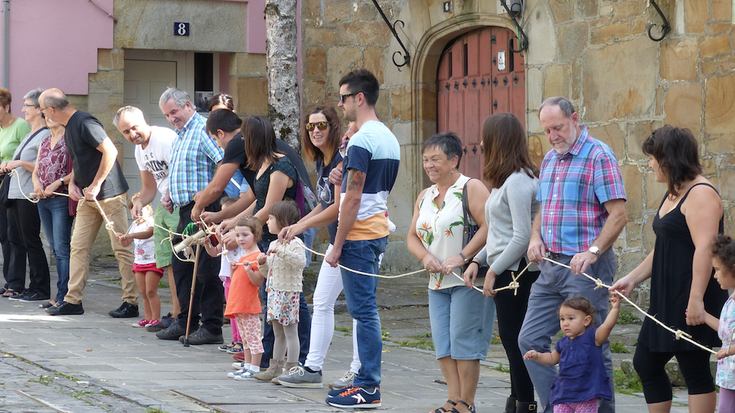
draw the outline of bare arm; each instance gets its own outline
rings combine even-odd
[[[654,251],[653,249],[637,267],[624,277],[620,279],[611,286],[610,291],[618,291],[627,297],[635,287],[642,282],[651,277]]]
[[[131,214],[134,219],[140,218],[143,207],[150,204],[155,198],[157,191],[157,186],[153,174],[149,171],[140,170],[141,176],[142,187],[139,193],[139,196],[133,207]]]
[[[216,170],[212,180],[195,198],[195,204],[192,210],[191,217],[193,221],[198,221],[203,210],[220,196],[226,187],[228,183],[240,165],[236,163],[228,163],[226,164],[220,164]]]
[[[99,193],[102,184],[105,180],[115,163],[118,152],[117,149],[108,136],[98,145],[97,150],[102,153],[102,156],[98,170],[92,182],[84,193],[86,199],[90,201],[94,201]]]
[[[555,349],[550,353],[540,353],[535,350],[530,350],[524,355],[524,359],[533,360],[539,363],[546,365],[554,365],[558,364],[560,358],[560,354]]]
[[[416,232],[416,227],[419,214],[419,206],[422,199],[428,189],[424,189],[419,195],[415,203],[412,222],[409,228],[406,240],[408,249],[419,261],[421,261],[427,271],[431,273],[438,273],[442,272],[441,263],[438,259],[425,248],[419,236]]]
[[[468,200],[470,212],[472,217],[478,225],[478,230],[474,236],[462,250],[461,252],[467,259],[462,258],[459,254],[446,259],[442,265],[444,269],[444,273],[449,273],[455,268],[461,267],[478,253],[485,245],[487,239],[488,227],[486,221],[484,208],[490,192],[480,180],[473,179],[468,182]]]
[[[720,198],[716,192],[710,188],[702,186],[692,188],[690,195],[682,204],[681,211],[685,216],[695,248],[692,266],[692,279],[686,319],[688,325],[699,325],[705,323],[705,317],[706,313],[704,309],[703,297],[709,281],[712,275],[712,259],[711,244],[719,229],[719,222],[723,212],[723,207]]]
[[[608,338],[612,330],[616,324],[619,316],[620,304],[620,297],[614,293],[610,295],[609,301],[612,303],[612,308],[602,325],[596,330],[595,339],[596,345],[599,346]]]
[[[342,247],[350,230],[356,221],[360,206],[362,193],[364,188],[366,175],[365,172],[355,169],[348,170],[348,180],[347,187],[340,209],[340,218],[333,248],[329,255],[325,258],[331,266],[336,267],[339,261],[341,254]]]

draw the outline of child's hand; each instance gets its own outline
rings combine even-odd
[[[230,262],[230,269],[231,273],[235,271],[237,267],[238,264],[234,262]]]
[[[716,353],[716,356],[717,360],[720,360],[727,357],[732,356],[727,354],[728,350],[727,346],[726,348],[723,348]]]
[[[609,300],[615,310],[620,308],[620,303],[621,301],[619,295],[615,292],[611,292],[610,295]]]
[[[536,350],[530,350],[524,355],[524,359],[529,360],[535,360],[538,358],[539,354]]]
[[[116,235],[119,241],[122,241],[126,239],[126,234],[118,233],[114,234]]]
[[[262,265],[266,263],[266,258],[267,260],[266,254],[262,253],[260,253],[257,257],[257,261],[259,265]]]

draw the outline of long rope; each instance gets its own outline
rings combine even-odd
[[[613,292],[617,294],[629,304],[635,308],[640,312],[658,324],[665,329],[674,334],[677,341],[682,339],[700,348],[713,354],[717,354],[715,351],[698,343],[691,338],[691,335],[679,329],[675,330],[666,325],[651,315],[646,312],[620,292],[614,290],[610,292]],[[596,283],[595,289],[606,287],[608,290],[612,287],[603,283],[601,279],[593,277],[583,272],[581,274]],[[562,263],[553,260],[547,257],[545,260],[557,265],[570,269],[571,267]]]

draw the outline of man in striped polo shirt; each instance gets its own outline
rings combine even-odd
[[[378,274],[380,256],[385,250],[389,232],[387,217],[387,198],[397,178],[400,160],[400,147],[395,136],[378,118],[375,108],[379,93],[379,83],[373,74],[363,68],[345,75],[340,81],[340,104],[346,121],[356,121],[359,131],[349,139],[343,163],[347,176],[342,182],[341,187],[339,222],[333,248],[326,260],[332,266],[339,264],[350,269],[370,274]],[[381,327],[376,300],[378,278],[342,269],[343,285],[350,315],[357,320],[357,334],[360,338],[359,355],[362,366],[352,386],[330,391],[326,403],[336,407],[376,408],[381,405],[380,391],[382,346]]]

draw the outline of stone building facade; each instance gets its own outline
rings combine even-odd
[[[718,187],[725,205],[726,231],[732,232],[735,202],[735,93],[735,65],[732,0],[661,0],[657,2],[673,28],[661,43],[650,40],[647,29],[653,24],[652,34],[658,38],[662,20],[646,0],[525,0],[524,23],[530,46],[524,54],[526,69],[526,126],[533,157],[538,163],[550,148],[538,122],[538,107],[545,98],[560,95],[571,98],[592,135],[609,144],[618,157],[626,185],[629,223],[614,246],[619,259],[618,275],[624,275],[643,259],[654,243],[651,222],[667,187],[655,182],[640,146],[656,127],[668,124],[690,128],[699,141],[706,176]],[[515,25],[497,1],[452,0],[451,12],[443,12],[443,2],[432,0],[379,1],[390,20],[401,19],[406,25],[398,25],[398,33],[411,55],[411,64],[399,71],[391,62],[391,55],[400,48],[370,1],[303,0],[303,34],[304,66],[302,103],[304,108],[323,103],[337,104],[339,78],[347,71],[363,66],[375,72],[382,84],[378,115],[391,127],[402,145],[402,164],[397,188],[389,198],[391,215],[400,228],[391,238],[397,241],[404,239],[416,195],[427,185],[421,165],[421,143],[437,131],[436,81],[438,60],[443,48],[456,37],[480,27],[493,26],[515,29]],[[397,271],[410,260],[396,242],[393,255],[386,258],[389,267]]]

